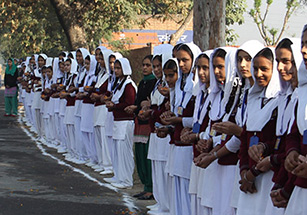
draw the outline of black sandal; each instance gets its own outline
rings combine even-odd
[[[133,195],[133,197],[138,198],[142,196],[148,192],[144,191],[138,194]]]

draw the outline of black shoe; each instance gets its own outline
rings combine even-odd
[[[133,195],[133,197],[138,198],[142,196],[148,192],[144,191],[138,194]]]
[[[153,200],[154,198],[153,194],[149,195],[144,195],[137,198],[137,199],[142,200]]]

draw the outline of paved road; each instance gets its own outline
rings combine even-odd
[[[23,123],[20,123],[18,118],[4,117],[4,104],[3,90],[0,91],[0,197],[0,215],[25,215],[29,214],[34,215],[88,215],[129,214],[144,214],[145,205],[152,204],[155,202],[135,202],[130,196],[141,188],[134,190],[119,191],[107,188],[109,185],[102,183],[102,177],[85,166],[77,166],[64,161],[62,156],[53,150],[39,144],[26,134],[28,131]],[[136,212],[132,212],[133,208],[137,208]]]

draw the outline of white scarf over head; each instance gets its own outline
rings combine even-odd
[[[121,88],[114,93],[113,92],[112,101],[116,104],[120,103],[119,102],[119,100],[123,94],[125,90],[126,85],[130,83],[132,84],[132,85],[135,89],[135,91],[137,91],[137,87],[134,82],[131,78],[130,75],[132,74],[132,70],[128,59],[126,58],[120,58],[116,60],[115,63],[118,62],[120,63],[122,69],[123,75],[125,75],[127,76],[126,79],[122,79],[125,80]],[[120,84],[122,80],[118,80],[119,85]]]
[[[36,54],[35,57],[36,61],[35,59],[36,63],[37,61],[37,66],[35,70],[34,71],[34,75],[37,77],[42,78],[42,76],[40,72],[40,69],[42,68],[38,68],[38,58],[41,57],[46,61],[47,61],[48,56],[47,55],[42,53],[43,54],[39,54],[38,57]],[[37,56],[37,58],[36,57]]]
[[[84,85],[85,86],[91,86],[91,85],[95,80],[96,82],[95,72],[97,63],[96,59],[94,55],[87,55],[90,56],[90,66],[89,71],[86,71],[87,75],[85,78]]]
[[[197,94],[195,102],[195,106],[193,116],[193,123],[197,123],[202,124],[203,121],[208,111],[208,107],[210,103],[209,99],[210,90],[208,89],[207,88],[206,84],[199,81],[199,71],[197,67],[196,71],[194,80],[195,79],[198,78],[198,87],[199,91]],[[209,59],[209,63],[210,61],[210,57],[213,51],[214,50],[209,50],[200,54],[197,58],[198,59],[200,55],[201,55],[205,54]],[[207,99],[205,100],[201,110],[199,110],[201,105],[201,101],[202,97],[207,97]],[[201,111],[200,114],[199,113],[199,111]],[[198,116],[198,114],[199,115],[199,119]]]
[[[235,118],[236,120],[237,126],[238,124],[241,128],[245,124],[246,118],[246,113],[245,108],[242,111],[242,107],[244,106],[245,107],[245,104],[243,105],[244,99],[245,93],[247,93],[247,91],[251,86],[250,82],[248,78],[245,78],[245,84],[243,89],[241,89],[242,92],[240,96],[240,102],[241,106],[238,107],[237,113]],[[249,54],[251,58],[251,59],[261,50],[266,47],[263,44],[256,40],[250,40],[241,45],[237,50],[236,58],[237,56],[239,51],[241,50]],[[236,61],[236,66],[237,74],[240,78],[242,83],[243,79],[243,78],[240,71],[238,69],[237,58]],[[251,73],[251,68],[249,68],[250,70]]]
[[[105,70],[101,69],[98,75],[97,74],[97,79],[96,83],[95,88],[98,88],[104,84],[108,79],[110,75],[109,57],[113,52],[112,51],[107,49],[101,50],[100,45],[96,50],[99,48],[100,48],[102,54],[104,59],[105,65]]]
[[[305,130],[307,129],[307,98],[306,94],[307,86],[307,70],[305,65],[303,61],[298,65],[297,64],[298,72],[298,81],[299,85],[297,90],[298,92],[298,104],[296,120],[297,120],[297,124],[300,134],[303,135]],[[305,25],[303,30],[301,40],[303,37],[304,32],[307,32],[307,25]]]
[[[180,46],[184,45],[188,46],[192,53],[193,53],[193,57],[192,62],[191,69],[189,73],[187,79],[186,77],[186,82],[183,90],[181,90],[181,84],[183,76],[181,69],[178,66],[178,79],[175,86],[175,91],[176,95],[175,106],[177,107],[182,106],[183,108],[187,108],[186,107],[196,90],[195,91],[194,87],[196,84],[193,79],[194,75],[192,72],[192,71],[194,67],[196,57],[201,53],[201,52],[198,46],[193,43],[185,43]],[[183,96],[184,94],[184,99],[182,98]]]
[[[210,94],[209,99],[211,103],[211,109],[209,113],[209,116],[212,121],[216,121],[220,119],[224,116],[225,112],[225,108],[222,105],[223,93],[224,89],[224,85],[223,85],[217,81],[215,76],[213,64],[213,57],[217,51],[221,49],[225,51],[226,52],[225,61],[225,71],[226,79],[228,75],[230,78],[232,75],[228,74],[226,62],[227,54],[228,55],[232,55],[234,54],[230,51],[234,52],[235,48],[229,47],[219,47],[221,48],[216,48],[213,52],[210,57],[210,88],[209,86]],[[230,73],[234,71],[230,70],[229,70]],[[224,104],[225,102],[227,100],[224,100]],[[227,61],[227,62],[231,62],[232,61]]]
[[[84,77],[85,77],[86,73],[86,71],[84,65],[82,66],[83,65],[79,65],[78,83],[79,84],[81,84]],[[79,50],[82,53],[83,61],[85,61],[86,56],[90,55],[89,51],[87,49],[83,48],[79,48],[77,51]]]
[[[73,80],[73,76],[77,74],[77,69],[78,65],[76,61],[77,60],[71,59],[71,64],[70,73],[68,79],[68,83],[66,85],[66,91],[68,91],[68,90],[71,85]]]
[[[261,131],[263,128],[271,118],[273,111],[277,108],[278,104],[278,96],[281,89],[279,74],[277,70],[277,65],[275,59],[275,52],[274,48],[269,48],[273,55],[274,60],[273,61],[273,67],[272,76],[267,86],[263,87],[259,86],[254,75],[253,61],[251,67],[251,73],[254,80],[254,84],[251,88],[248,95],[246,113],[247,114],[246,127],[247,131]],[[263,99],[268,101],[261,109]]]
[[[294,117],[295,106],[297,102],[297,93],[295,88],[295,92],[294,93],[291,85],[290,82],[284,82],[280,76],[281,85],[281,89],[279,97],[277,124],[276,127],[276,135],[279,136],[283,135],[289,128],[290,124],[292,125],[292,123],[289,123]],[[299,65],[302,61],[302,55],[300,51],[301,40],[298,38],[289,38],[289,40],[293,43],[291,46],[293,57],[295,64],[295,65]],[[288,101],[290,95],[291,95],[291,99],[292,100]]]
[[[177,117],[178,115],[178,107],[180,106],[176,106],[176,98],[178,95],[176,91],[176,85],[174,88],[170,88],[170,102],[171,110]],[[173,61],[176,64],[177,68],[178,79],[180,79],[180,77],[178,61],[176,58],[171,58],[167,60],[164,65],[169,61]],[[180,93],[182,93],[181,90]],[[164,68],[163,69],[164,71]],[[177,82],[176,83],[177,85]]]
[[[113,85],[116,79],[116,77],[114,71],[112,75],[111,72],[110,64],[108,64],[109,66],[110,79],[108,85],[108,91],[111,91]],[[122,54],[121,54],[118,52],[114,52],[110,54],[108,61],[109,62],[111,56],[114,56],[116,60],[120,58],[123,58]]]
[[[155,46],[154,49],[154,53],[153,60],[156,56],[161,55],[162,63],[161,61],[161,66],[163,69],[163,59],[166,60],[170,59],[172,56],[172,52],[173,46],[169,44],[161,44],[163,45]],[[164,84],[162,83],[166,81],[165,80],[163,72],[162,73],[162,78],[156,82],[155,86],[151,94],[151,104],[160,106],[163,102],[165,98],[159,91],[157,88],[158,88],[158,84]],[[155,75],[154,71],[152,71],[153,75],[157,78]],[[164,62],[166,62],[165,60]]]

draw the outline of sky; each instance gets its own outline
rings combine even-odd
[[[238,41],[237,39],[236,45],[242,44],[246,41],[253,39],[256,39],[262,42],[263,41],[257,28],[256,25],[248,13],[249,12],[244,13],[245,22],[241,25],[237,25],[231,26],[239,36]],[[307,12],[307,7],[303,6],[296,11],[290,18],[285,31],[281,38],[288,37],[300,37],[300,35],[304,25],[307,24],[306,14]],[[274,0],[270,7],[266,23],[270,27],[272,27],[280,29],[282,26],[284,16],[286,12],[286,0]],[[254,0],[246,0],[248,6],[246,11],[249,11],[253,5]],[[262,7],[263,7],[262,11],[264,11],[264,6],[266,6],[266,0],[262,0]]]

